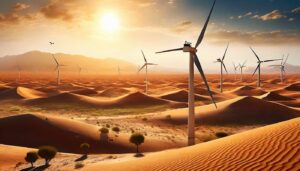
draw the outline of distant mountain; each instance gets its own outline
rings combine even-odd
[[[293,74],[300,73],[300,66],[294,65],[292,65],[287,63],[285,67],[286,73],[289,74]],[[262,73],[268,73],[272,74],[281,72],[279,67],[271,67],[267,65],[266,66],[262,66],[261,71],[262,69]],[[253,73],[256,68],[257,67],[251,66],[250,67],[246,67],[245,72],[248,73]]]
[[[137,66],[131,63],[121,60],[112,58],[100,59],[85,56],[81,55],[74,55],[59,53],[56,54],[54,54],[60,64],[64,65],[66,66],[61,69],[66,72],[78,72],[80,67],[82,68],[82,72],[96,73],[109,74],[113,74],[118,73],[118,65],[122,73],[132,73],[137,71]],[[49,72],[54,71],[56,66],[55,62],[52,57],[51,53],[36,51],[31,51],[26,53],[18,55],[6,56],[0,58],[0,71],[17,71],[19,67],[22,71]]]

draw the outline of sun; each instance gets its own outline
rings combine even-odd
[[[106,13],[101,16],[100,25],[103,31],[108,32],[114,32],[118,30],[119,28],[119,19],[117,15],[113,13]]]

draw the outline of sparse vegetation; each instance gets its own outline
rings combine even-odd
[[[144,121],[147,121],[149,119],[145,117],[141,119]]]
[[[45,159],[45,165],[49,165],[49,162],[55,157],[57,153],[57,149],[55,147],[49,146],[44,146],[40,147],[38,151],[38,155],[42,158]]]
[[[33,163],[36,162],[37,158],[38,160],[38,156],[37,152],[31,151],[27,153],[25,159],[27,162],[31,163],[31,166],[34,167]]]
[[[108,129],[104,127],[98,130],[103,134],[108,134],[109,133],[109,129]]]
[[[82,143],[80,146],[81,150],[82,148],[83,154],[87,156],[90,148],[90,144],[86,143]]]
[[[136,145],[136,152],[138,155],[139,151],[139,146],[140,144],[141,146],[142,142],[143,144],[145,139],[143,134],[137,133],[133,133],[135,134],[132,134],[130,138],[130,142]]]
[[[166,119],[171,119],[171,115],[166,115]]]
[[[108,124],[105,125],[106,128],[110,128],[110,125]]]
[[[216,132],[215,135],[216,137],[221,138],[228,136],[228,133],[224,132]]]
[[[116,133],[119,133],[120,132],[120,128],[118,127],[113,127],[112,130],[113,131]]]
[[[79,169],[84,167],[84,163],[80,161],[79,161],[75,163],[75,169]]]

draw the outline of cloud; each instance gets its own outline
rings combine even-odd
[[[72,6],[71,6],[73,2],[70,0],[52,0],[49,4],[44,7],[42,7],[40,11],[46,18],[53,19],[60,19],[64,21],[70,21],[72,20],[74,16],[71,14]],[[74,2],[76,2],[75,0]]]
[[[243,15],[240,15],[236,18],[241,19],[245,17],[250,16],[254,13],[251,12],[249,12]]]
[[[295,20],[295,18],[289,18],[289,19],[287,20],[291,22]]]
[[[208,32],[208,36],[207,40],[209,40],[213,42],[218,43],[235,42],[247,44],[265,44],[269,45],[284,44],[292,44],[299,45],[300,43],[300,34],[293,32],[283,31],[277,30],[269,32],[248,32],[234,31],[218,30],[220,31]]]
[[[184,32],[190,29],[192,25],[192,22],[190,21],[183,21],[177,24],[176,25],[175,27],[171,29],[173,32],[180,33]]]
[[[30,7],[30,5],[23,3],[16,3],[14,7],[15,12],[16,11],[20,11],[26,9]]]
[[[261,16],[257,15],[256,15],[251,18],[261,19],[259,20],[265,21],[272,20],[276,20],[284,18],[286,18],[286,16],[282,14],[279,10],[274,10],[266,14]]]
[[[300,13],[300,7],[298,7],[296,8],[291,11],[292,13],[296,13],[296,14]]]

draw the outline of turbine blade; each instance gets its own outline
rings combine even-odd
[[[56,64],[59,65],[58,61],[57,60],[53,54],[52,55],[52,56]]]
[[[138,73],[148,64],[145,63],[138,71]]]
[[[211,99],[217,109],[217,106],[215,102],[214,98],[211,92],[210,88],[208,84],[204,73],[202,67],[198,58],[196,54],[194,52],[194,60],[195,64],[198,69],[198,71],[199,71],[203,81],[204,81],[205,84],[208,92],[211,98]]]
[[[253,50],[251,46],[250,48],[258,60],[259,62],[260,60],[258,56],[254,50]]]
[[[285,65],[289,57],[289,53],[286,58],[284,63],[282,64]]]
[[[158,52],[156,52],[156,54],[168,52],[175,51],[180,51],[184,49],[182,48],[178,48],[176,49],[172,49]]]
[[[265,60],[262,62],[269,62],[278,61],[282,59],[274,59],[272,60]]]
[[[260,64],[258,64],[257,67],[252,75],[252,78],[260,66]]]
[[[147,63],[147,65],[157,65],[159,64],[151,63]]]
[[[141,50],[141,52],[143,56],[145,63],[147,63],[147,60],[144,54],[143,50]]]
[[[228,72],[224,63],[223,61],[222,64],[222,65],[226,72],[227,74]]]
[[[223,56],[222,61],[224,60],[228,49],[229,44],[228,42],[227,47]]]
[[[243,65],[241,66],[245,67],[245,65],[247,61],[248,60],[244,61]]]
[[[206,29],[208,24],[213,10],[216,2],[216,0],[214,0],[214,2],[211,9],[206,21],[203,28],[202,29],[202,30],[195,45],[195,48],[197,48],[201,43],[204,37]]]

